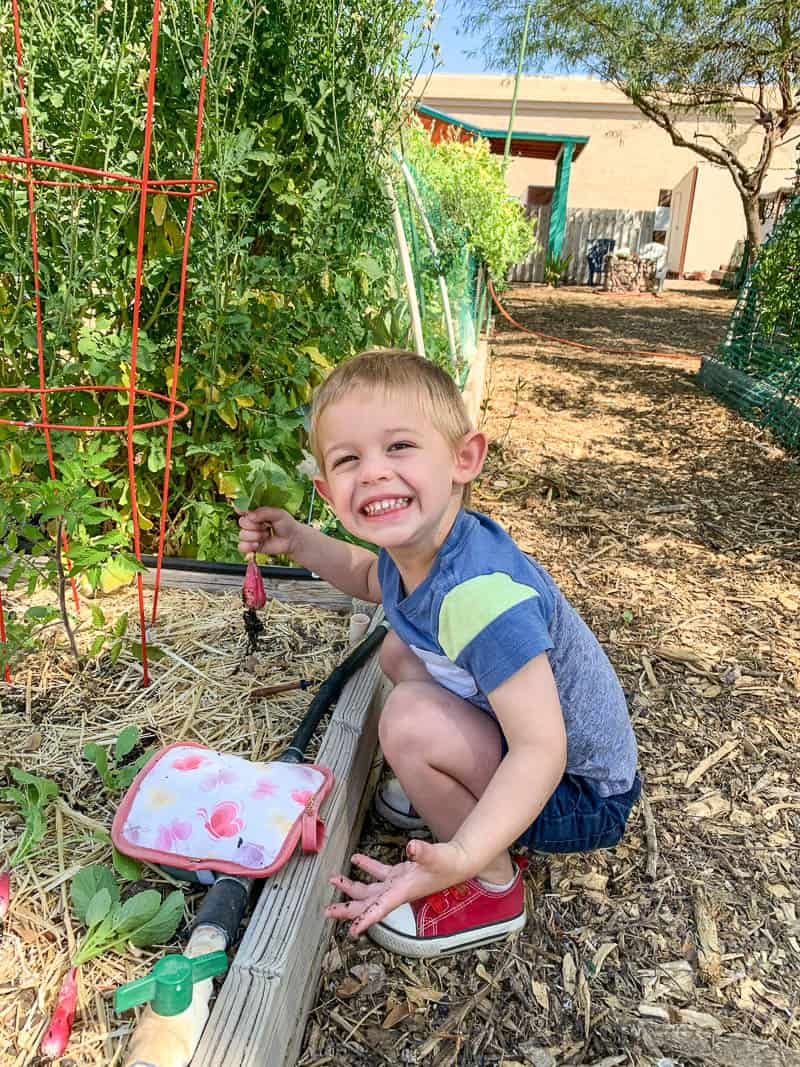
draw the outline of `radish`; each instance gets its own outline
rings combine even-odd
[[[242,599],[245,607],[249,610],[257,610],[263,608],[266,603],[266,595],[260,570],[256,563],[251,559],[248,563],[242,590]]]
[[[67,973],[63,980],[54,1011],[49,1026],[42,1039],[39,1052],[44,1056],[56,1058],[63,1054],[70,1038],[77,999],[77,968],[73,967]]]
[[[10,876],[8,872],[3,872],[0,876],[0,920],[5,916],[9,908],[10,896]]]

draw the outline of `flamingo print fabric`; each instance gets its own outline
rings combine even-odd
[[[120,853],[188,870],[210,870],[262,878],[281,867],[302,837],[303,851],[316,851],[321,844],[323,828],[317,814],[319,805],[332,787],[333,777],[329,769],[317,765],[251,761],[189,743],[178,743],[160,751],[146,764],[132,784],[115,817],[111,837]]]

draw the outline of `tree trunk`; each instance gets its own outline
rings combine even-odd
[[[759,215],[759,194],[751,195],[740,193],[746,222],[747,238],[749,245],[749,261],[752,266],[759,246],[761,242],[761,223]]]

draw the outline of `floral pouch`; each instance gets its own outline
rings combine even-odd
[[[318,852],[324,840],[324,825],[317,810],[333,786],[333,773],[320,765],[252,761],[187,742],[178,742],[159,751],[143,767],[131,785],[114,818],[111,833],[113,844],[121,853],[156,864],[198,872],[219,872],[263,879],[284,865],[300,842],[303,852]]]

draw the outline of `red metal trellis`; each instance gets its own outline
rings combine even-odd
[[[185,305],[188,256],[195,198],[211,191],[217,183],[198,177],[213,0],[207,0],[203,41],[192,170],[190,179],[155,179],[150,172],[161,0],[154,0],[151,33],[144,136],[140,176],[133,176],[32,157],[18,0],[11,0],[23,147],[23,155],[0,154],[0,163],[22,169],[0,170],[0,179],[26,185],[29,220],[38,362],[38,387],[24,386],[0,388],[0,400],[7,394],[33,394],[39,397],[39,419],[31,421],[0,418],[0,424],[42,430],[45,439],[50,477],[56,478],[56,466],[51,437],[51,430],[82,432],[124,432],[126,437],[134,554],[141,562],[141,551],[133,435],[138,430],[166,426],[166,454],[151,621],[155,623],[164,546],[174,422],[188,414],[188,407],[177,399],[177,395]],[[46,376],[35,187],[39,186],[100,190],[106,192],[139,191],[139,203],[129,380],[127,386],[89,385],[48,388]],[[158,194],[188,199],[182,254],[174,355],[168,396],[138,388],[136,383],[143,265],[148,197]],[[128,393],[127,421],[120,425],[98,425],[75,422],[51,422],[48,413],[48,397],[55,393],[100,392],[107,391]],[[136,400],[145,397],[168,403],[167,417],[136,422],[135,413]],[[137,583],[144,686],[149,684],[145,614],[142,575],[137,572]],[[35,177],[42,168],[77,176],[73,179]],[[7,642],[2,597],[0,592],[0,643]],[[73,595],[77,606],[77,593],[73,582]],[[5,681],[11,681],[6,664]]]

